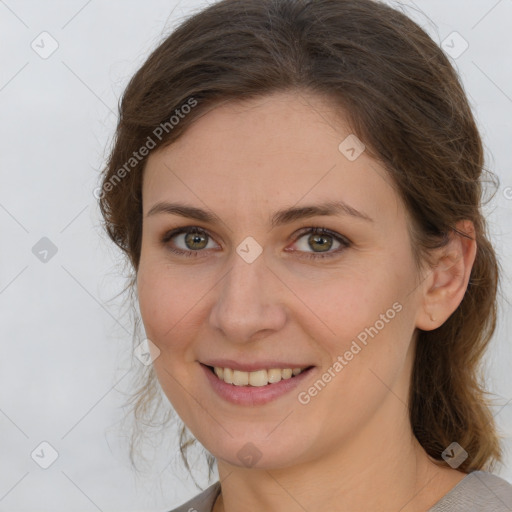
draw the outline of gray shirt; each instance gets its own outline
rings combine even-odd
[[[473,471],[465,477],[451,490],[434,505],[428,512],[512,512],[512,485],[503,479],[491,473],[482,471]],[[216,482],[200,494],[171,512],[211,512],[216,499],[220,492],[220,483]]]

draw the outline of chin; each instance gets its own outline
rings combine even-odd
[[[247,435],[230,437],[226,432],[223,438],[207,439],[202,440],[198,437],[201,443],[216,459],[232,466],[242,468],[267,470],[284,468],[304,462],[306,458],[304,442],[284,433],[280,436],[273,432],[269,437],[267,429],[266,433],[253,436]]]

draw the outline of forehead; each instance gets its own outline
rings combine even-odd
[[[368,156],[334,104],[319,96],[289,93],[277,93],[272,95],[242,102],[225,102],[194,121],[181,138],[171,145],[151,154],[146,165],[143,188],[144,208],[145,214],[155,202],[183,198],[195,205],[202,202],[221,210],[236,208],[238,212],[250,210],[254,214],[266,208],[274,210],[281,206],[324,200],[343,200],[357,208],[358,204],[373,217],[380,217],[384,208],[396,215],[399,205],[388,174],[380,164]]]

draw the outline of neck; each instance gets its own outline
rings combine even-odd
[[[239,467],[222,460],[217,460],[222,490],[222,498],[216,505],[215,512],[236,512],[242,510],[250,510],[254,512],[294,512],[330,510],[344,511],[381,510],[399,510],[403,512],[414,512],[427,511],[466,475],[461,472],[435,464],[413,435],[408,416],[408,408],[391,392],[380,409],[365,425],[359,428],[348,438],[339,438],[337,444],[315,452],[304,454],[302,459],[287,467],[249,468]]]
[[[417,443],[408,447],[402,442],[392,446],[382,443],[381,452],[365,464],[341,464],[338,457],[319,460],[291,468],[260,470],[240,468],[219,461],[219,475],[222,487],[222,492],[215,505],[213,512],[234,512],[242,510],[250,510],[256,512],[294,512],[330,510],[344,511],[383,510],[399,510],[403,512],[416,512],[427,511],[466,475],[450,468],[440,467],[434,463]],[[386,465],[379,464],[378,458],[389,461]]]
[[[247,468],[238,466],[221,459],[217,459],[222,491],[221,498],[217,502],[213,512],[236,512],[249,509],[253,512],[293,512],[333,510],[341,512],[375,510],[410,512],[427,511],[461,480],[466,475],[449,467],[436,465],[414,437],[410,423],[406,398],[410,376],[405,372],[377,410],[361,424],[353,425],[349,433],[328,432],[327,437],[337,441],[323,445],[320,438],[310,451],[304,452],[285,467],[277,462],[262,468]]]

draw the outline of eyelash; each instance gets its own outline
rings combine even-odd
[[[334,257],[342,252],[351,246],[351,242],[345,237],[329,230],[323,227],[310,227],[301,229],[297,234],[295,242],[307,234],[316,235],[326,235],[333,238],[340,243],[343,247],[331,252],[321,253],[304,253],[300,256],[312,260],[317,260]],[[199,253],[204,250],[190,251],[186,251],[174,248],[169,245],[169,241],[175,236],[183,233],[187,234],[193,232],[206,235],[207,237],[212,238],[206,230],[195,226],[176,228],[165,233],[161,239],[161,243],[172,252],[181,256],[190,257],[199,257]],[[300,251],[292,251],[295,252],[302,252]]]

